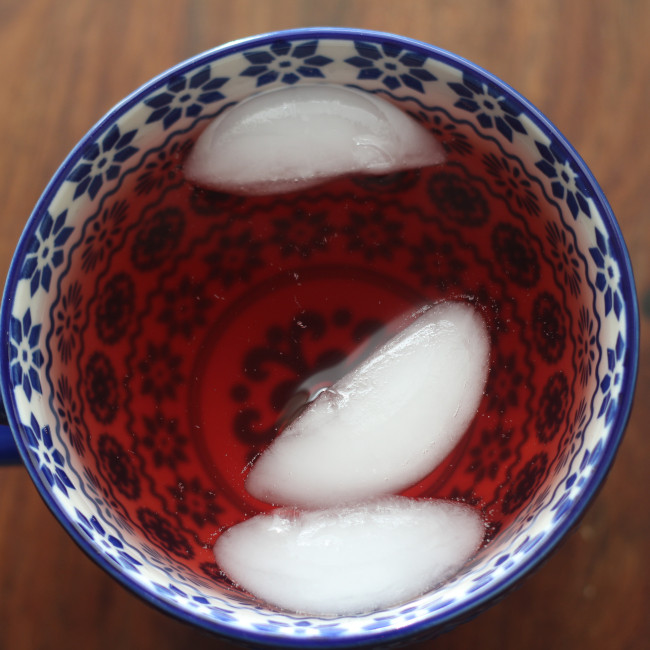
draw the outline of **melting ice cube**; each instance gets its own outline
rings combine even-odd
[[[340,86],[320,84],[289,87],[260,94],[242,102],[215,119],[200,136],[185,165],[186,176],[195,183],[223,191],[244,194],[264,194],[290,191],[315,185],[337,176],[352,173],[383,174],[440,163],[445,159],[444,151],[433,135],[416,121],[391,103],[372,94]]]
[[[468,506],[446,501],[409,499],[402,497],[391,497],[360,505],[302,512],[289,509],[282,509],[254,517],[230,528],[218,538],[214,548],[215,558],[221,569],[237,584],[269,604],[296,612],[317,615],[353,615],[399,604],[428,591],[457,572],[472,556],[481,544],[485,529],[480,515]]]
[[[358,501],[398,492],[422,479],[438,465],[459,441],[476,413],[483,391],[488,369],[489,343],[485,325],[479,312],[469,305],[457,301],[432,306],[356,368],[318,396],[275,440],[256,461],[247,479],[246,487],[253,496],[273,504],[315,508]]]

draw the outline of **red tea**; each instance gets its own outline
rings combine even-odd
[[[153,149],[115,191],[104,198],[75,251],[52,314],[58,326],[49,344],[61,362],[53,371],[54,399],[62,430],[84,461],[100,502],[113,509],[117,524],[141,532],[155,551],[194,567],[198,575],[216,573],[210,548],[219,530],[271,506],[253,499],[243,488],[248,465],[318,392],[335,381],[392,335],[400,316],[441,300],[464,300],[481,310],[491,333],[491,365],[485,396],[472,426],[444,464],[403,494],[461,499],[482,509],[491,526],[490,538],[527,505],[551,469],[549,461],[570,438],[569,414],[584,407],[570,397],[591,362],[574,331],[581,303],[580,259],[557,222],[557,208],[517,159],[441,112],[431,127],[440,134],[448,154],[446,164],[380,177],[344,177],[302,192],[263,197],[242,197],[207,191],[184,181],[181,164],[193,140],[175,140],[164,150]]]

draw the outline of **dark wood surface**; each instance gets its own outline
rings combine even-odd
[[[650,340],[647,326],[650,313],[648,194],[650,183],[650,3],[645,0],[475,0],[96,0],[0,0],[0,278],[4,279],[13,250],[28,214],[50,176],[78,139],[109,107],[149,78],[188,56],[233,39],[276,29],[315,25],[354,26],[390,31],[434,43],[475,61],[518,89],[553,120],[578,149],[599,180],[618,217],[632,257],[642,309],[642,345],[637,397],[626,437],[608,481],[582,523],[552,558],[517,590],[481,616],[438,639],[414,648],[461,649],[641,649],[650,644],[650,509],[647,503],[650,457]],[[23,468],[0,468],[0,649],[14,650],[59,648],[160,650],[232,647],[163,615],[125,591],[84,556],[46,509]]]

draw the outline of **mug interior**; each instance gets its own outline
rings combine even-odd
[[[610,465],[627,419],[636,369],[636,303],[629,262],[617,225],[599,188],[576,153],[533,107],[495,78],[459,58],[407,39],[357,30],[303,30],[242,41],[202,55],[153,81],[109,113],[71,154],[45,192],[26,229],[11,270],[2,318],[11,336],[4,363],[5,400],[28,468],[51,508],[91,556],[126,585],[168,612],[236,639],[270,643],[362,642],[441,629],[502,593],[548,554],[585,508]],[[334,381],[392,333],[396,318],[439,300],[469,300],[485,315],[492,342],[489,378],[480,411],[463,439],[442,466],[403,494],[461,500],[482,511],[487,523],[485,542],[477,555],[455,578],[409,603],[363,616],[324,619],[277,612],[236,587],[221,574],[210,550],[221,529],[269,506],[245,494],[242,471],[319,388]],[[237,197],[192,186],[183,176],[183,161],[208,121],[254,93],[313,82],[361,88],[397,105],[433,132],[444,146],[448,160],[438,167],[376,177],[347,177],[306,191],[269,197]]]

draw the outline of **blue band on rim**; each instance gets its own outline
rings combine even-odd
[[[20,456],[12,435],[7,416],[1,401],[0,403],[0,465],[16,464],[20,463]]]

